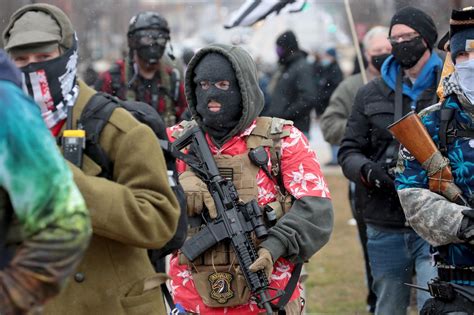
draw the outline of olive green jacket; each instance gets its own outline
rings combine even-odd
[[[99,166],[85,155],[82,170],[70,164],[77,185],[85,200],[90,212],[93,230],[92,240],[83,260],[64,291],[46,306],[45,314],[61,315],[98,314],[102,315],[141,314],[165,314],[160,285],[166,277],[155,273],[147,255],[147,248],[161,248],[174,235],[179,215],[178,203],[169,185],[164,157],[154,134],[148,126],[140,123],[124,109],[118,108],[113,113],[108,123],[101,132],[100,145],[114,164],[113,181],[97,177],[101,170]],[[87,102],[95,91],[79,80],[80,93],[73,109],[74,121],[79,118]]]
[[[347,121],[352,111],[352,106],[357,92],[364,84],[362,78],[362,74],[358,73],[347,78],[340,83],[331,96],[328,106],[322,115],[320,123],[322,132],[325,140],[331,144],[336,145],[340,144],[344,135]]]

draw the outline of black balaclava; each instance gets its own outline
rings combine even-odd
[[[292,31],[286,31],[279,36],[276,41],[276,51],[279,59],[279,63],[282,64],[286,63],[290,57],[294,54],[299,51],[298,42],[295,35]]]
[[[232,65],[228,59],[219,53],[209,53],[202,58],[194,69],[194,77],[196,100],[197,105],[196,109],[199,115],[202,117],[203,127],[215,141],[217,144],[221,145],[220,140],[224,138],[239,122],[242,114],[242,99],[237,79]],[[213,112],[208,109],[208,103],[213,100],[221,104],[221,109],[217,112]],[[222,90],[217,88],[214,83],[224,80],[229,81],[230,85],[228,90]],[[209,90],[202,90],[200,82],[207,81],[211,82]]]

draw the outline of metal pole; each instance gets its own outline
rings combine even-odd
[[[364,84],[368,82],[363,61],[362,54],[357,36],[355,29],[355,24],[354,24],[352,12],[349,4],[349,0],[344,0],[346,12],[348,17],[350,27],[353,40],[356,52],[357,59],[361,70],[362,79]]]

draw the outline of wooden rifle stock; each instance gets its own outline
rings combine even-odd
[[[429,189],[444,196],[448,199],[459,204],[468,205],[463,197],[462,192],[454,183],[452,173],[449,164],[449,160],[443,157],[419,117],[415,112],[410,112],[399,120],[388,126],[388,129],[394,136],[416,159],[427,172],[429,180]]]

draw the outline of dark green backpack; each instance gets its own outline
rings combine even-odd
[[[113,111],[117,108],[123,108],[130,112],[138,121],[147,125],[152,129],[159,140],[167,140],[166,128],[162,119],[155,109],[146,103],[135,101],[124,101],[108,94],[99,92],[92,97],[86,105],[78,122],[86,132],[86,141],[85,154],[99,165],[102,169],[100,176],[108,179],[112,179],[113,169],[113,164],[101,147],[99,141],[101,132],[108,122]],[[168,174],[173,184],[171,187],[179,202],[181,212],[176,233],[173,237],[163,248],[154,250],[149,250],[149,255],[156,269],[162,271],[164,266],[161,258],[180,248],[186,239],[187,233],[187,224],[186,197],[183,189],[179,182],[176,170],[176,160],[170,152],[163,148],[163,152],[167,163]]]

